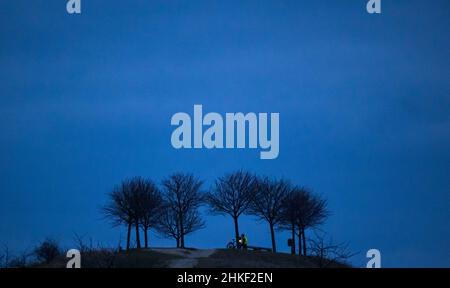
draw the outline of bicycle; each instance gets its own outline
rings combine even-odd
[[[228,242],[226,246],[226,248],[231,249],[238,249],[237,243],[235,239],[232,239],[232,241]]]
[[[233,237],[232,241],[228,242],[228,245],[227,243],[226,248],[231,249],[242,249],[242,244],[236,242],[236,241]]]

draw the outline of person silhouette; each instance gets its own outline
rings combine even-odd
[[[242,246],[244,250],[247,250],[248,246],[248,239],[245,234],[242,234],[241,236]]]

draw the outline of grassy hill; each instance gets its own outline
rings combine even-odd
[[[128,268],[157,268],[161,267],[174,268],[284,268],[305,268],[328,267],[350,267],[345,264],[312,257],[308,257],[283,253],[276,253],[261,251],[242,251],[230,249],[186,249],[164,248],[133,250],[127,252],[124,251],[116,253],[108,250],[95,250],[84,253],[81,253],[81,268],[101,268],[105,267]],[[61,256],[47,264],[41,264],[35,266],[37,267],[48,267],[61,268],[65,267],[67,259]]]

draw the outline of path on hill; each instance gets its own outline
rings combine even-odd
[[[210,256],[216,252],[216,249],[199,249],[201,250],[193,249],[185,249],[178,248],[174,249],[152,249],[155,251],[166,254],[179,256],[183,258],[171,260],[168,264],[168,268],[191,268],[195,267],[198,263],[199,258],[206,258]]]

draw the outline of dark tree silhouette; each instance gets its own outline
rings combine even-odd
[[[139,182],[138,196],[139,200],[139,212],[140,216],[139,220],[141,224],[142,229],[144,233],[144,242],[145,248],[148,248],[148,232],[151,227],[156,228],[161,216],[163,205],[163,199],[160,191],[156,185],[150,180],[143,180]]]
[[[8,268],[10,260],[11,255],[10,250],[8,246],[4,244],[3,246],[2,253],[1,255],[0,253],[0,268]]]
[[[352,253],[348,248],[348,243],[334,243],[331,238],[327,239],[325,234],[321,235],[317,234],[316,233],[315,238],[309,241],[311,253],[319,268],[323,268],[332,267],[338,265],[340,266],[346,263],[348,259],[358,254],[359,253]]]
[[[295,198],[298,211],[296,224],[298,229],[297,232],[299,243],[299,254],[307,255],[307,251],[305,231],[306,229],[315,227],[323,223],[326,218],[328,217],[329,213],[327,209],[327,204],[326,200],[314,194],[306,188],[296,188],[294,192],[297,194]]]
[[[201,217],[200,212],[196,209],[191,209],[184,216],[182,229],[183,233],[182,235],[180,232],[180,236],[188,235],[196,231],[205,227],[205,224]],[[181,238],[183,239],[184,244],[184,240],[182,236]]]
[[[258,180],[258,187],[256,196],[252,202],[251,209],[251,213],[260,219],[268,222],[270,230],[272,243],[272,248],[273,252],[276,252],[275,230],[275,226],[281,224],[283,218],[281,213],[285,197],[289,194],[291,186],[286,180],[275,180],[265,177]]]
[[[113,191],[110,195],[110,202],[103,209],[103,213],[112,220],[113,225],[117,225],[126,224],[128,228],[127,235],[127,251],[130,247],[130,239],[131,229],[134,225],[136,238],[136,248],[140,249],[141,245],[139,229],[144,219],[149,220],[158,205],[157,195],[158,193],[155,185],[151,181],[143,179],[142,177],[136,177],[124,180],[119,186],[115,187]],[[146,223],[147,229],[151,223]]]
[[[202,185],[202,181],[198,180],[191,174],[176,173],[163,180],[162,184],[164,189],[164,194],[165,206],[172,211],[169,215],[173,215],[176,217],[179,239],[179,245],[181,248],[185,248],[185,235],[193,232],[203,227],[204,225],[199,215],[198,210],[202,203],[204,198],[200,190]]]
[[[136,248],[139,249],[141,248],[140,233],[139,234],[140,222],[143,215],[143,211],[141,203],[142,198],[144,193],[143,194],[145,184],[145,180],[141,177],[135,177],[127,181],[127,185],[130,190],[130,206],[132,213],[135,231],[136,244]]]
[[[281,213],[281,219],[280,228],[285,230],[289,230],[291,233],[292,244],[291,247],[291,254],[296,255],[296,241],[295,243],[297,222],[299,213],[299,194],[295,191],[299,188],[293,187],[295,188],[290,189],[288,194],[283,201],[280,213]]]
[[[236,244],[239,245],[239,232],[238,219],[240,215],[247,212],[255,196],[257,183],[255,176],[247,172],[239,171],[224,176],[217,179],[211,192],[207,194],[206,201],[210,207],[211,212],[215,214],[230,215],[234,222]]]
[[[61,250],[59,247],[58,243],[54,240],[50,239],[45,239],[39,246],[34,249],[34,254],[39,262],[43,262],[47,264],[48,264],[54,259],[61,254]]]
[[[168,205],[164,205],[161,215],[158,222],[156,226],[157,231],[164,236],[172,238],[176,240],[176,247],[179,248],[180,246],[180,231],[178,217],[176,211]]]
[[[197,210],[192,210],[184,215],[183,225],[183,229],[180,229],[179,223],[176,211],[170,207],[171,206],[166,205],[161,215],[157,224],[157,228],[158,232],[167,237],[170,237],[176,240],[176,247],[179,248],[181,247],[181,230],[183,230],[185,235],[189,234],[204,227],[204,223],[201,218]]]
[[[102,211],[106,218],[110,220],[114,226],[127,225],[127,242],[126,246],[127,252],[130,248],[131,231],[132,226],[135,221],[135,213],[133,209],[132,191],[132,187],[129,180],[124,180],[120,185],[116,186],[113,190],[109,195],[109,203],[105,205],[102,209]]]

